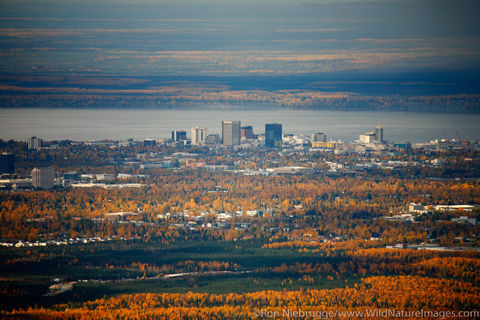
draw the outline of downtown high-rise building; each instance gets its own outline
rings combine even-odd
[[[36,150],[41,149],[42,145],[42,139],[39,138],[34,136],[28,139],[28,149]]]
[[[383,143],[384,139],[383,141],[383,128],[381,126],[377,126],[375,130],[375,140],[380,143]]]
[[[312,134],[311,138],[311,142],[326,142],[326,138],[327,138],[325,134],[320,132],[318,133],[316,133]]]
[[[220,139],[219,134],[208,134],[205,139],[205,144],[214,145],[219,143]]]
[[[198,127],[193,127],[191,130],[191,144],[194,145],[200,145],[205,144],[207,133],[207,129],[205,128],[201,128],[197,126]]]
[[[282,147],[282,125],[277,123],[272,123],[274,124],[266,124],[265,127],[265,146],[268,147]]]
[[[383,133],[383,129],[380,125],[375,128],[375,131],[371,131],[360,135],[358,140],[362,143],[382,143],[384,142]]]
[[[1,154],[0,155],[0,173],[14,173],[15,169],[15,162],[14,155],[12,154],[7,153],[3,153]]]
[[[240,121],[222,121],[222,137],[223,145],[227,146],[231,146],[240,145],[240,140],[241,136],[240,131]]]
[[[143,143],[144,145],[144,147],[155,147],[157,143],[156,139],[152,139],[148,138],[150,139],[144,139]]]
[[[34,188],[48,189],[53,188],[54,185],[55,173],[52,167],[46,167],[44,168],[34,168],[31,173],[32,177],[32,184]]]
[[[187,140],[187,138],[186,131],[180,130],[173,130],[171,134],[171,139],[175,142],[186,140]]]
[[[255,136],[253,132],[253,127],[251,126],[242,126],[241,129],[241,138],[250,139],[254,139]]]

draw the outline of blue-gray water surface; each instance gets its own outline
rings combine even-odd
[[[378,125],[383,126],[385,140],[393,142],[403,142],[407,141],[422,142],[443,138],[443,132],[450,139],[456,138],[456,131],[458,131],[462,139],[480,140],[480,114],[441,114],[405,112],[332,111],[318,110],[297,110],[287,109],[249,110],[204,109],[200,110],[172,109],[164,110],[124,109],[0,109],[0,139],[24,140],[32,136],[37,136],[47,140],[65,139],[78,140],[91,140],[112,139],[116,140],[170,137],[170,131],[183,128],[190,136],[190,129],[194,126],[206,127],[209,133],[221,133],[221,120],[240,120],[242,125],[252,125],[255,134],[264,134],[265,123],[282,123],[284,133],[307,135],[317,132],[323,132],[327,134],[328,139],[351,141],[358,139],[359,134],[373,130]]]

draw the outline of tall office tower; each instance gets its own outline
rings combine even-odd
[[[254,139],[253,128],[252,126],[244,126],[242,127],[241,128],[241,138],[250,139]]]
[[[42,139],[38,138],[34,136],[29,139],[28,140],[28,149],[33,149],[37,150],[41,148],[42,146]]]
[[[375,130],[375,140],[380,143],[383,143],[383,128],[381,126],[377,126]]]
[[[176,142],[184,140],[187,140],[186,135],[186,131],[179,130],[175,130],[173,131],[172,132],[172,140]]]
[[[0,173],[14,173],[14,167],[15,169],[14,163],[15,163],[14,159],[14,155],[12,154],[6,153],[2,153],[4,154],[0,154]]]
[[[223,145],[229,146],[240,145],[240,121],[222,121],[222,137]]]
[[[43,168],[34,168],[31,173],[32,177],[32,183],[33,187],[37,188],[48,189],[53,188],[54,184],[54,179],[55,175],[54,171],[52,167],[47,167]]]
[[[274,124],[266,124],[265,127],[265,146],[268,147],[282,147],[282,125],[277,123],[272,123]]]
[[[205,128],[201,128],[197,126],[198,127],[193,127],[191,130],[191,141],[192,145],[198,145],[205,144],[207,133],[207,129]]]
[[[326,135],[323,133],[314,133],[316,134],[312,134],[311,138],[311,142],[326,142]]]

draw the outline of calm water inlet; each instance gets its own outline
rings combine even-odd
[[[137,139],[170,137],[170,131],[183,128],[190,136],[190,129],[194,126],[206,127],[209,133],[221,133],[221,120],[240,120],[242,125],[252,125],[255,134],[262,134],[265,130],[265,123],[282,123],[284,133],[309,135],[316,132],[323,132],[327,134],[328,139],[351,141],[357,139],[359,134],[372,130],[378,125],[383,126],[385,139],[392,142],[415,141],[420,142],[443,138],[444,132],[448,139],[456,138],[456,131],[458,131],[462,139],[480,140],[480,115],[460,114],[440,114],[405,112],[328,111],[320,110],[298,110],[284,109],[262,110],[226,110],[222,109],[190,110],[136,110],[114,109],[101,110],[95,109],[0,109],[0,139],[24,140],[32,136],[37,136],[47,140],[66,139],[76,140],[109,139],[121,140],[129,138]]]

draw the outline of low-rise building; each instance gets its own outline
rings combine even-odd
[[[334,149],[337,147],[337,143],[332,141],[327,142],[319,141],[312,141],[312,148],[321,148]]]
[[[439,211],[454,211],[461,210],[466,212],[470,212],[476,207],[472,205],[437,205],[436,207],[435,205],[435,209]]]
[[[462,216],[458,218],[453,218],[450,220],[459,223],[469,223],[473,225],[476,225],[476,218],[470,218],[466,216]]]

